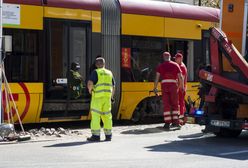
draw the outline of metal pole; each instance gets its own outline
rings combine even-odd
[[[2,100],[2,66],[1,68],[2,64],[2,50],[3,52],[2,47],[2,31],[3,27],[2,24],[3,26],[2,21],[2,12],[3,4],[3,0],[0,0],[0,126],[3,122],[3,117],[2,106],[3,108],[2,103],[3,103]]]
[[[222,21],[223,17],[222,19],[223,15],[222,17],[223,13],[223,8],[224,10],[223,5],[223,0],[220,0],[220,22],[219,27],[222,31]]]

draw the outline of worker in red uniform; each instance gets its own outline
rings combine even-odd
[[[179,66],[182,72],[183,79],[184,83],[184,90],[179,89],[179,102],[180,110],[179,121],[181,125],[184,125],[185,123],[184,118],[184,114],[186,110],[185,104],[185,100],[184,97],[185,99],[187,80],[187,68],[185,64],[183,62],[183,55],[181,53],[177,53],[175,56],[175,61]]]
[[[182,90],[184,90],[183,80],[182,73],[178,64],[172,61],[171,60],[171,56],[169,52],[164,52],[163,54],[163,58],[164,62],[157,67],[156,71],[156,75],[154,83],[154,91],[156,95],[158,91],[157,89],[158,83],[161,77],[162,98],[164,107],[164,114],[163,112],[165,125],[164,126],[165,129],[168,130],[171,128],[176,129],[180,129],[179,118],[179,109],[178,92],[178,88]]]

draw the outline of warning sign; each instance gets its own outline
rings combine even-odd
[[[122,67],[131,68],[131,49],[129,48],[122,48]]]
[[[5,26],[10,25],[19,26],[20,24],[20,5],[19,5],[4,3],[3,6],[2,17],[3,21],[3,25]]]

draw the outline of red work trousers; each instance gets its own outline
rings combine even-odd
[[[172,123],[179,124],[179,120],[178,115],[179,117],[179,109],[178,92],[178,88],[176,83],[162,83],[162,97],[164,108],[164,122],[169,124]]]
[[[186,110],[185,103],[185,91],[182,91],[180,88],[179,90],[179,99],[180,113],[180,117],[183,117]]]

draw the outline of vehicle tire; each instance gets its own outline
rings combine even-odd
[[[142,118],[140,109],[137,107],[136,107],[135,111],[133,113],[131,120],[132,122],[136,123],[140,122]]]
[[[219,137],[224,137],[233,138],[237,137],[241,134],[242,130],[233,130],[225,128],[220,128],[220,131],[218,132],[214,132],[215,135]]]
[[[131,121],[134,123],[142,123],[144,121],[145,115],[145,105],[143,101],[142,103],[141,103],[136,107],[132,116]]]

